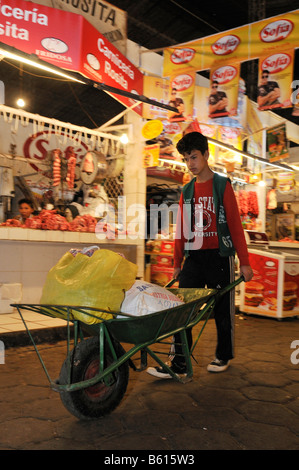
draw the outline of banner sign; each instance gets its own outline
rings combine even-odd
[[[124,56],[100,33],[83,18],[81,33],[81,60],[79,72],[91,79],[98,82],[104,83],[109,86],[115,87],[128,92],[143,95],[143,74]],[[133,99],[117,95],[112,95],[118,100],[130,108],[135,102]],[[142,114],[142,103],[133,109],[138,114]]]
[[[163,77],[169,77],[174,74],[178,74],[185,68],[192,68],[196,71],[205,70],[211,70],[211,75],[215,74],[215,71],[221,71],[225,64],[228,67],[249,60],[260,59],[260,76],[264,70],[279,75],[270,80],[279,84],[280,92],[280,100],[260,105],[260,109],[270,109],[274,107],[284,108],[292,106],[291,95],[292,91],[291,87],[294,61],[294,50],[299,44],[299,10],[290,12],[227,31],[169,48],[164,51]],[[266,88],[261,88],[259,96],[268,94]],[[235,102],[236,92],[233,108],[228,114],[235,115]],[[278,95],[278,89],[270,95]],[[213,113],[210,109],[209,116],[214,118]]]
[[[238,105],[239,79],[239,71],[240,67],[238,62],[235,64],[224,64],[211,69],[210,78],[210,93],[208,101],[209,111],[209,117],[214,118],[237,115]]]
[[[212,35],[207,37],[202,40],[202,47],[203,61],[202,65],[203,69],[209,69],[219,67],[222,62],[239,62],[248,60],[249,56],[248,34],[249,26],[244,26],[239,28],[232,30]]]
[[[77,14],[52,8],[22,0],[2,0],[0,4],[0,41],[26,53],[36,55],[41,59],[56,66],[81,73],[94,81],[103,82],[107,85],[140,95],[143,95],[143,74],[100,33],[81,16]],[[116,99],[129,107],[136,102],[131,99],[117,94]],[[142,105],[138,105],[134,111],[141,115]]]
[[[202,40],[198,40],[192,44],[192,48],[185,45],[176,46],[172,48],[164,49],[163,74],[164,77],[168,77],[176,71],[177,72],[188,68],[196,70],[203,70],[202,55]]]
[[[290,50],[299,46],[299,10],[296,11],[288,13],[256,22],[250,25],[250,59],[258,58],[262,55],[269,55],[286,50]]]
[[[95,0],[36,0],[35,3],[78,14],[82,16],[104,36],[111,43],[120,51],[124,54],[126,54],[127,24],[127,13],[104,0],[99,1]]]
[[[152,100],[155,100],[161,103],[168,104],[169,102],[169,80],[157,77],[145,75],[143,82],[143,91],[144,95],[148,97]],[[157,118],[162,120],[167,119],[168,112],[167,110],[153,105],[143,104],[143,117],[146,119],[157,119]]]
[[[80,63],[81,37],[80,31],[81,31],[83,18],[77,15],[21,0],[3,0],[0,4],[0,41],[24,52],[30,54],[35,54],[41,59],[56,66],[75,71],[79,69]]]
[[[293,106],[291,99],[294,62],[294,50],[287,50],[283,52],[276,52],[270,55],[262,56],[259,60],[259,77],[257,101],[260,110],[267,110],[277,108],[285,108]]]
[[[191,67],[198,71],[201,70],[210,69],[214,63],[226,59],[242,62],[259,58],[261,54],[267,54],[268,52],[286,49],[293,49],[299,46],[299,9],[291,12],[230,30],[169,48],[164,50],[163,77],[169,77],[174,70]]]
[[[168,113],[168,119],[170,122],[174,122],[191,121],[193,114],[193,103],[195,83],[195,71],[192,69],[187,69],[189,70],[182,71],[178,74],[173,74],[170,79],[170,90],[169,92],[170,100],[168,104],[178,109],[179,112],[177,113],[170,111]]]

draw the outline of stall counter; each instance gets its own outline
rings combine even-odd
[[[123,254],[128,260],[138,265],[138,270],[137,277],[142,277],[144,269],[143,263],[144,255],[144,245],[143,240],[120,239],[112,240],[105,239],[99,240],[95,233],[64,232],[58,231],[38,230],[10,227],[0,227],[0,256],[1,260],[0,275],[0,284],[15,283],[21,283],[22,287],[22,303],[39,303],[41,298],[42,290],[48,272],[69,249],[74,248],[81,249],[85,247],[94,245]]]
[[[269,241],[269,250],[275,251],[280,252],[278,251],[289,253],[295,255],[299,255],[299,243],[293,242],[285,242],[273,241]]]

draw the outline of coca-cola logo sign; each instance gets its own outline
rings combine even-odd
[[[222,66],[213,72],[212,77],[213,82],[214,80],[218,81],[219,84],[225,84],[229,82],[234,79],[237,75],[238,72],[236,68],[232,66]]]
[[[226,55],[231,53],[235,51],[240,43],[240,39],[237,36],[233,35],[227,35],[222,37],[214,43],[213,43],[211,47],[214,54],[219,55]]]
[[[187,74],[182,74],[177,76],[173,79],[171,84],[172,88],[176,88],[179,92],[186,90],[192,86],[193,82],[193,78],[191,75]]]
[[[177,65],[184,64],[189,62],[194,58],[195,54],[195,50],[191,48],[186,48],[182,49],[177,49],[171,54],[170,58],[171,62]]]
[[[44,132],[39,132],[31,136],[25,141],[23,149],[24,155],[26,158],[30,159],[29,164],[35,171],[39,172],[45,176],[50,177],[49,169],[45,164],[48,152],[56,148],[57,148],[57,137],[55,131],[49,133],[46,131]],[[80,162],[88,150],[88,148],[85,144],[74,138],[72,139],[66,138],[64,144],[59,146],[62,153],[66,158],[70,147],[73,147],[77,162]],[[63,131],[60,135],[61,139],[65,139]]]
[[[293,22],[287,19],[282,19],[280,20],[274,21],[266,25],[260,32],[260,39],[264,42],[274,42],[282,40],[288,37],[292,31],[294,27]]]
[[[285,53],[278,53],[270,56],[265,59],[262,63],[262,70],[267,70],[271,73],[276,73],[280,72],[286,68],[291,62],[291,56]]]

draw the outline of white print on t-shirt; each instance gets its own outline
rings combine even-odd
[[[214,201],[212,196],[207,196],[209,197],[199,197],[198,200],[197,204],[196,203],[194,199],[193,198],[193,202],[196,204],[194,205],[201,205],[204,211],[205,210],[206,210],[215,214],[216,210],[215,209]]]
[[[209,230],[211,226],[212,222],[212,217],[215,217],[215,206],[213,197],[210,196],[206,197],[198,197],[198,203],[195,203],[195,200],[193,200],[195,206],[194,215],[195,213],[194,228],[194,237],[213,237],[217,236],[217,231],[213,231]]]

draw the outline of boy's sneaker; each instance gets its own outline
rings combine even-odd
[[[156,377],[164,379],[169,379],[173,378],[166,370],[161,367],[148,367],[146,371],[149,374]],[[171,366],[171,370],[177,374],[179,376],[186,376],[187,374],[185,370],[178,371]]]
[[[207,366],[207,370],[210,372],[222,372],[228,369],[230,361],[229,360],[227,361],[220,360],[217,358],[216,358]]]

